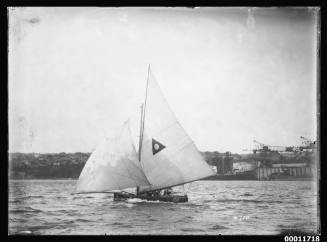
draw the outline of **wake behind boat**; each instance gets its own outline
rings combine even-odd
[[[152,201],[177,202],[187,202],[188,198],[186,194],[179,195],[174,193],[171,188],[205,178],[215,174],[204,160],[191,139],[179,123],[176,118],[165,99],[151,71],[149,65],[145,100],[141,107],[141,118],[139,124],[139,129],[138,152],[133,142],[130,127],[130,120],[127,120],[123,125],[119,135],[114,139],[107,139],[101,144],[97,148],[91,155],[84,167],[77,182],[77,192],[81,193],[96,192],[120,191],[114,192],[114,200],[118,201],[136,198]],[[135,193],[123,191],[123,189],[136,187]]]

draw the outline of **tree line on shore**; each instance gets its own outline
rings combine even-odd
[[[83,153],[79,152],[75,153],[63,153],[42,154],[30,153],[9,153],[9,179],[14,179],[74,179],[78,178],[80,173],[83,168],[86,161],[89,157],[91,153]]]
[[[9,153],[9,175],[8,173],[10,179],[77,179],[79,176],[85,164],[91,153],[84,153],[80,152],[72,153],[66,153],[63,152],[59,153],[50,153],[46,154],[32,153]],[[215,161],[219,155],[222,155],[218,152],[201,152],[205,159],[209,165],[214,165]]]

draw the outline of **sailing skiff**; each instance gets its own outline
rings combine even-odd
[[[133,141],[131,131],[131,121],[128,120],[123,124],[119,135],[113,139],[107,138],[103,143],[98,146],[87,161],[79,177],[76,189],[78,193],[105,192],[112,192],[114,195],[114,200],[124,200],[132,198],[138,198],[148,200],[157,200],[169,202],[188,202],[188,195],[178,195],[167,192],[167,189],[202,179],[211,176],[216,175],[204,160],[191,139],[177,120],[165,99],[151,71],[149,65],[147,79],[145,100],[141,107],[141,118],[139,121],[139,134],[138,147]],[[136,188],[135,193],[125,192],[125,188]],[[164,190],[165,194],[161,194]]]

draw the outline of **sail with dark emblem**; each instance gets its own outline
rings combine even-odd
[[[140,192],[156,190],[183,184],[198,180],[215,174],[204,160],[191,139],[177,120],[165,99],[151,71],[149,70],[146,98],[144,105],[144,115],[143,120],[144,124],[141,154],[141,159],[142,167],[147,178],[152,185],[148,186],[144,186],[140,188]]]

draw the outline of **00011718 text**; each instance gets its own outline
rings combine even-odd
[[[285,242],[319,242],[320,240],[320,236],[318,235],[316,236],[285,236],[284,239]]]

